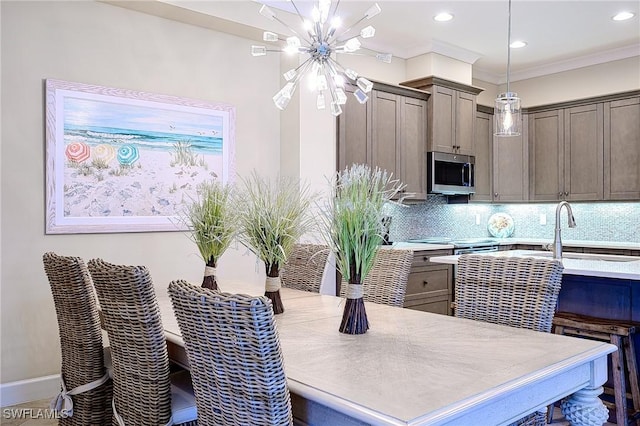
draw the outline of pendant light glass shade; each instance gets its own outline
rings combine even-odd
[[[519,136],[521,132],[522,119],[520,98],[518,98],[517,93],[510,91],[510,80],[511,24],[511,0],[509,0],[508,25],[508,40],[507,45],[508,51],[507,72],[506,77],[507,91],[498,95],[495,100],[494,117],[494,136]]]
[[[522,118],[520,100],[514,92],[501,93],[495,100],[494,121],[494,134],[497,136],[519,136],[521,133]]]

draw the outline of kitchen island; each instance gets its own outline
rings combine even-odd
[[[557,304],[557,311],[620,321],[626,323],[632,322],[640,324],[640,257],[634,256],[623,256],[577,253],[564,253],[562,261],[564,268],[562,282]],[[486,255],[497,256],[528,256],[548,258],[552,258],[551,252],[547,252],[523,250],[512,250],[491,253]],[[442,256],[430,258],[431,262],[456,265],[459,256]],[[635,333],[634,340],[636,359],[640,360],[640,334]]]

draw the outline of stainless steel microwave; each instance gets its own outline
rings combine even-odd
[[[437,152],[428,152],[427,179],[427,183],[428,193],[434,193],[450,195],[463,194],[470,194],[475,192],[474,179],[475,157],[471,156]]]

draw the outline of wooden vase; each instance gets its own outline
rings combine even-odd
[[[202,284],[202,287],[213,290],[218,290],[218,287],[216,277],[216,264],[215,259],[211,258],[207,262],[205,268],[204,276]]]
[[[340,326],[339,331],[346,334],[364,334],[369,329],[369,325],[363,298],[363,287],[359,276],[352,275],[349,281],[347,291],[347,297]]]
[[[274,314],[280,314],[284,312],[284,308],[280,293],[281,281],[279,273],[279,264],[274,264],[270,265],[265,263],[267,277],[265,287],[265,296],[271,300]]]

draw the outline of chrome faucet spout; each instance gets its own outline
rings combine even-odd
[[[562,201],[556,206],[555,229],[553,247],[553,257],[558,260],[562,259],[562,252],[561,229],[560,214],[563,206],[566,207],[568,219],[568,226],[572,228],[576,227],[576,223],[572,211],[570,204],[566,201]]]

